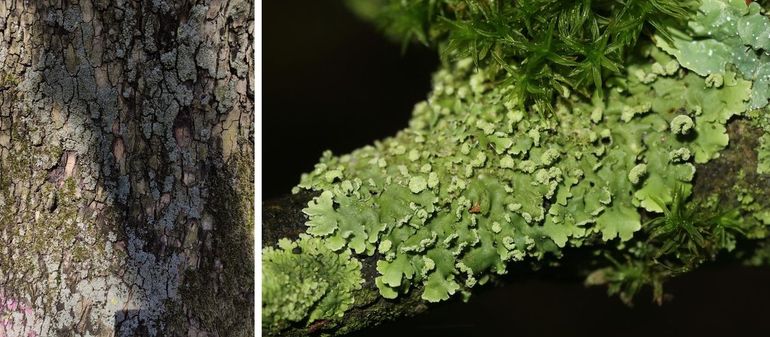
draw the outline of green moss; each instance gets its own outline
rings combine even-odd
[[[247,233],[252,233],[254,230],[255,215],[254,217],[254,199],[255,195],[254,186],[254,162],[249,158],[245,158],[242,156],[236,156],[233,162],[236,168],[237,188],[239,192],[240,200],[239,206],[243,215],[243,219],[245,220],[244,228]]]
[[[355,303],[354,292],[362,287],[361,264],[347,252],[337,254],[328,249],[320,239],[304,235],[294,242],[282,238],[277,249],[269,247],[263,250],[263,306],[262,311],[263,325],[273,332],[277,332],[295,322],[309,325],[318,320],[334,320],[342,317],[344,312]]]
[[[19,84],[19,80],[18,77],[11,73],[0,72],[0,88],[12,88]]]
[[[551,101],[554,96],[570,92],[589,94],[594,91],[601,95],[605,89],[603,83],[620,72],[624,65],[624,53],[633,47],[646,28],[653,29],[668,39],[667,27],[684,22],[697,7],[698,0],[674,0],[574,1],[547,0],[527,1],[397,0],[348,0],[352,8],[363,17],[379,23],[389,35],[403,38],[405,45],[413,39],[427,45],[437,45],[443,59],[470,57],[478,66],[502,68],[509,75],[504,81],[515,84],[511,93],[519,98],[520,105],[542,112],[552,108]],[[659,63],[660,72],[673,71],[672,66],[664,69]]]
[[[743,216],[738,208],[731,209],[718,203],[712,198],[706,198],[688,201],[681,186],[674,196],[674,200],[668,205],[661,203],[664,213],[645,223],[643,239],[636,241],[626,249],[616,252],[605,250],[598,253],[605,255],[611,266],[597,270],[590,274],[586,280],[587,285],[607,285],[609,294],[617,294],[626,304],[631,304],[634,297],[643,286],[651,286],[653,290],[653,299],[661,305],[663,299],[663,283],[668,279],[696,268],[705,262],[713,260],[720,252],[732,252],[735,248],[737,239],[742,238],[759,225],[749,217]]]
[[[81,216],[84,209],[76,177],[69,177],[60,182],[50,181],[46,170],[60,161],[63,152],[61,147],[49,144],[33,145],[29,138],[29,129],[25,129],[27,124],[22,123],[11,129],[12,146],[5,157],[0,159],[0,199],[3,203],[0,207],[0,232],[5,236],[13,238],[13,244],[0,247],[0,265],[12,265],[15,275],[33,275],[46,271],[41,256],[59,263],[83,263],[87,266],[95,257],[104,254],[105,246],[93,243],[103,242],[104,228],[97,228],[97,222],[84,220]],[[52,308],[57,298],[62,274],[46,287],[50,292],[40,294],[43,307]],[[11,275],[6,282],[7,289],[28,290],[28,279]],[[102,273],[101,267],[93,267],[93,273]],[[106,217],[110,217],[109,211],[105,210],[102,214]]]

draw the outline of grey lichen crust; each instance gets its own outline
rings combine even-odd
[[[641,286],[653,286],[655,299],[661,301],[664,279],[689,271],[723,251],[733,251],[737,239],[766,239],[769,223],[764,207],[754,202],[751,191],[739,191],[736,209],[719,209],[717,198],[708,195],[689,202],[697,167],[719,158],[729,142],[726,125],[731,119],[744,118],[759,126],[762,122],[768,100],[762,86],[764,80],[724,62],[703,72],[695,60],[712,66],[708,48],[692,47],[702,40],[679,42],[681,33],[668,43],[660,34],[637,45],[636,55],[629,57],[624,70],[605,79],[605,95],[588,97],[565,90],[554,101],[552,114],[544,115],[541,110],[523,108],[519,88],[503,67],[480,66],[469,57],[445,66],[435,74],[432,94],[416,106],[408,127],[394,136],[338,157],[326,152],[313,171],[305,174],[296,190],[313,190],[319,194],[305,207],[307,234],[322,240],[326,248],[325,259],[375,259],[378,275],[374,281],[382,297],[391,300],[418,292],[426,302],[443,301],[458,293],[467,298],[474,287],[506,272],[509,264],[524,261],[542,265],[559,258],[567,247],[591,249],[602,263],[589,279],[589,283],[604,284],[628,302]],[[754,3],[749,7],[742,1],[704,0],[691,26],[726,18],[751,26],[752,33],[770,22]],[[304,315],[262,316],[271,327],[291,324],[311,328],[319,321],[334,321],[345,313],[342,305],[324,317]],[[276,274],[265,278],[265,308],[274,313],[295,290],[269,284],[292,270],[265,269]],[[741,51],[751,55],[766,48],[752,41],[735,42],[745,35],[742,28],[726,24],[718,30],[725,44],[741,43]],[[332,266],[305,278],[335,274],[342,267]],[[317,301],[307,297],[301,307],[312,313]],[[302,251],[284,251],[285,258],[301,259]],[[768,64],[764,55],[753,63],[759,68]]]
[[[253,281],[250,267],[252,259],[253,146],[253,14],[251,1],[118,1],[82,0],[69,2],[0,0],[0,300],[16,305],[0,307],[0,336],[133,336],[138,333],[153,336],[251,335]],[[221,209],[221,200],[228,200],[227,210]]]

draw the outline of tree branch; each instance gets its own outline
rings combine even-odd
[[[729,122],[730,145],[721,153],[721,157],[698,167],[694,182],[693,200],[717,197],[723,207],[727,209],[738,206],[739,186],[749,185],[770,192],[770,178],[756,173],[758,137],[762,134],[762,130],[751,126],[744,120],[737,119]],[[281,334],[287,336],[302,336],[310,334],[324,334],[341,335],[390,320],[422,313],[430,307],[428,303],[420,299],[421,288],[412,289],[409,293],[394,300],[387,300],[380,296],[373,280],[379,275],[375,267],[381,256],[375,254],[371,256],[357,256],[363,265],[362,275],[365,280],[362,290],[356,295],[354,308],[348,311],[340,322],[336,323],[321,321],[297,324]],[[268,201],[263,204],[263,246],[274,246],[280,238],[295,238],[307,228],[303,225],[308,218],[301,211],[316,194],[304,191],[299,193]],[[566,249],[557,272],[563,275],[578,278],[587,261],[596,258],[578,249]],[[742,243],[739,250],[733,252],[733,257],[748,256],[757,245]],[[528,267],[526,272],[533,273]]]

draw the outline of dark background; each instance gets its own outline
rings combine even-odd
[[[330,149],[336,154],[343,154],[362,146],[394,134],[406,126],[414,104],[425,98],[430,89],[430,74],[438,66],[437,53],[418,45],[410,47],[406,53],[402,53],[400,44],[387,40],[373,27],[353,16],[339,0],[271,0],[263,2],[263,159],[263,200],[287,194],[298,183],[301,173],[311,171],[325,149]]]
[[[311,170],[325,148],[341,154],[390,135],[405,127],[414,104],[424,98],[430,89],[430,74],[438,64],[435,52],[414,45],[403,55],[399,45],[384,38],[375,29],[351,15],[338,0],[271,0],[263,2],[263,62],[262,191],[264,200],[287,194],[298,182],[300,174]],[[661,307],[650,303],[648,294],[639,295],[635,308],[626,307],[615,297],[607,297],[604,287],[585,288],[573,279],[567,280],[552,277],[509,280],[506,287],[483,287],[465,304],[457,299],[437,305],[424,315],[388,324],[356,334],[361,337],[392,336],[643,336],[770,336],[770,270],[713,264],[675,280],[666,285],[673,298]]]

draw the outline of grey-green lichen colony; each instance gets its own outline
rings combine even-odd
[[[355,300],[347,290],[355,288],[356,257],[378,255],[376,285],[382,297],[393,299],[412,291],[420,291],[422,299],[431,302],[443,301],[458,293],[468,296],[472,288],[488,282],[493,275],[505,274],[507,266],[518,261],[535,261],[559,257],[563,248],[593,246],[627,250],[633,256],[645,256],[635,236],[647,226],[650,239],[662,236],[668,225],[692,215],[678,207],[690,195],[696,166],[717,158],[729,142],[725,124],[735,116],[747,116],[760,125],[770,125],[763,111],[770,97],[770,63],[765,52],[770,44],[770,22],[756,3],[747,6],[743,0],[704,0],[689,25],[695,35],[673,32],[670,39],[655,37],[654,42],[639,42],[637,56],[629,59],[624,70],[606,79],[605,95],[588,98],[566,91],[555,97],[551,116],[521,108],[514,83],[499,81],[505,70],[493,67],[478,67],[470,57],[446,65],[434,75],[433,90],[426,100],[416,105],[409,126],[395,136],[338,157],[326,152],[313,171],[303,176],[297,189],[315,190],[320,194],[307,204],[307,235],[291,246],[313,245],[313,253],[335,263],[318,275],[345,280],[344,296],[330,291],[326,294],[338,301],[335,306],[323,301],[324,314],[319,316],[315,297],[297,298],[303,289],[275,288],[275,280],[298,272],[285,266],[279,259],[305,259],[282,243],[283,250],[264,250],[264,299],[268,325],[285,321],[308,322],[340,316]],[[764,238],[767,224],[759,220],[714,227],[722,243],[716,249],[731,250],[736,235]],[[770,172],[770,144],[765,134],[759,149],[760,173]],[[593,282],[610,284],[610,291],[623,292],[611,278],[623,272],[619,262],[615,271],[593,276]],[[298,286],[323,287],[323,282],[305,274]],[[276,311],[286,303],[307,308],[305,313]],[[643,222],[643,214],[667,221]],[[661,247],[657,254],[669,253],[671,247]]]
[[[311,322],[321,318],[341,316],[343,312],[349,308],[353,302],[352,291],[361,288],[362,279],[360,274],[361,264],[351,257],[349,250],[336,254],[330,251],[319,238],[311,237],[303,234],[297,242],[286,239],[279,240],[278,249],[266,248],[263,255],[265,282],[265,292],[277,296],[270,299],[282,305],[278,306],[269,306],[263,309],[263,314],[272,329],[278,328],[291,321],[298,321],[307,317]]]

